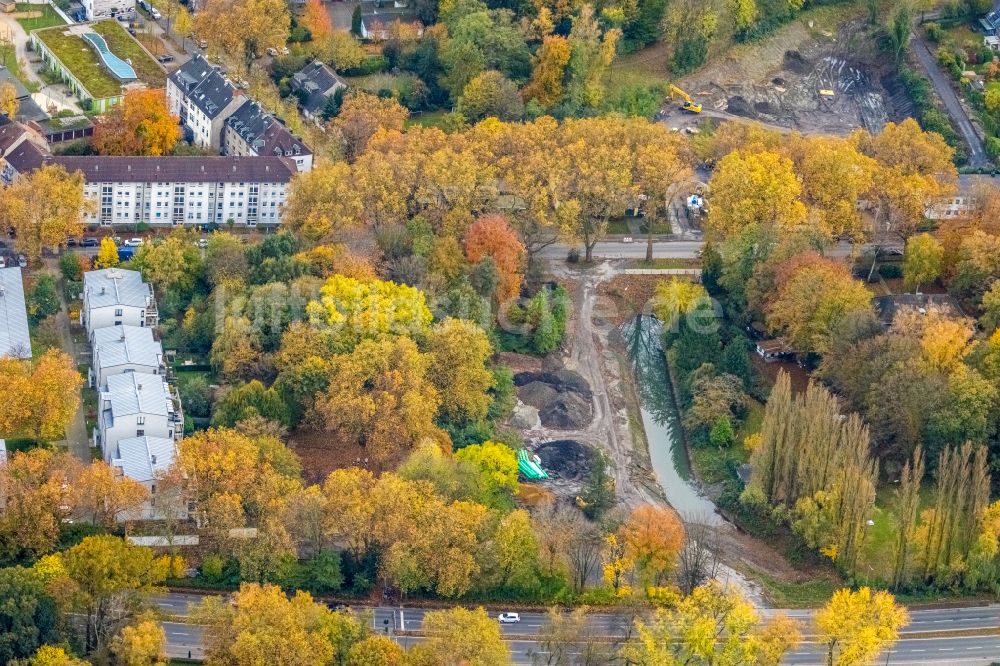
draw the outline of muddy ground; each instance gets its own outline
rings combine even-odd
[[[797,130],[806,133],[845,135],[858,128],[878,133],[887,121],[896,121],[908,115],[912,109],[896,78],[888,58],[878,51],[873,34],[863,19],[846,21],[834,32],[800,21],[784,27],[769,40],[740,49],[682,79],[678,84],[704,106],[701,116],[680,113],[676,101],[666,103],[662,117],[671,127],[693,126],[706,118],[755,120],[776,128]],[[820,96],[819,90],[833,91],[833,97]]]

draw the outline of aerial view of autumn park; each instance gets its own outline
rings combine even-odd
[[[1000,661],[1000,1],[966,0],[0,0],[0,666],[994,666]]]

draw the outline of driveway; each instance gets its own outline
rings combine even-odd
[[[913,41],[915,54],[941,100],[968,147],[968,164],[972,167],[984,167],[990,165],[990,161],[986,153],[983,143],[974,126],[965,108],[961,103],[947,76],[943,73],[920,31],[918,31]]]

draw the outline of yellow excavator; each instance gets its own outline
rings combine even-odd
[[[680,108],[684,112],[696,114],[702,112],[702,105],[694,102],[690,95],[675,85],[670,85],[668,89],[671,98],[679,98],[685,101]]]

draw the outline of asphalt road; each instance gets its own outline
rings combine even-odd
[[[904,630],[906,637],[897,642],[892,651],[880,658],[877,663],[926,665],[931,664],[987,664],[1000,659],[1000,636],[934,637],[929,635],[944,632],[969,631],[995,632],[1000,625],[1000,604],[980,607],[947,609],[920,609],[911,611],[911,622]],[[500,625],[511,651],[513,664],[529,664],[532,660],[531,655],[540,649],[539,643],[527,638],[538,633],[547,620],[545,613],[521,613],[521,623]],[[169,655],[175,657],[187,657],[189,650],[193,659],[202,657],[203,626],[164,621]],[[373,629],[391,634],[397,630],[420,631],[425,609],[373,607]],[[594,636],[621,636],[629,621],[627,616],[610,613],[600,613],[589,616]],[[792,666],[821,666],[825,663],[823,647],[806,641],[788,655],[783,662]],[[171,593],[154,598],[155,605],[166,614],[185,617],[189,612],[189,604],[198,602],[201,596]],[[811,614],[807,609],[782,612],[807,624]],[[405,646],[422,639],[401,636],[396,639]],[[496,615],[500,609],[490,609],[490,615]]]
[[[968,159],[969,166],[974,167],[988,166],[990,162],[980,138],[946,75],[941,70],[923,36],[922,31],[918,29],[914,41],[914,53],[928,76],[930,81],[962,136],[969,150]]]

